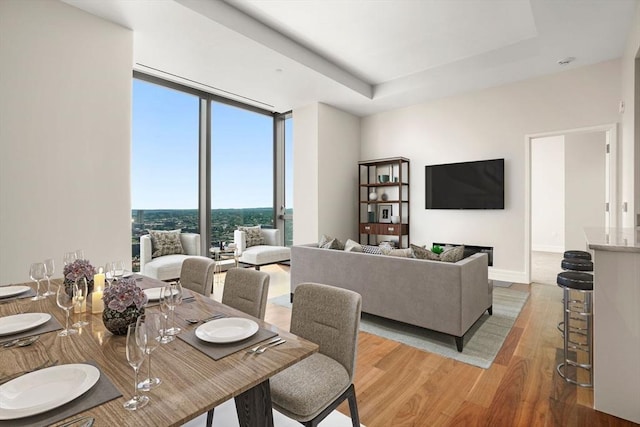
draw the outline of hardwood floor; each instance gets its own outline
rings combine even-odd
[[[531,291],[530,297],[491,367],[486,370],[429,353],[364,332],[360,332],[359,339],[355,385],[361,422],[368,427],[435,426],[631,426],[637,425],[592,409],[593,391],[568,384],[557,375],[555,368],[562,357],[562,339],[556,327],[561,317],[561,290],[556,286],[538,284],[528,285],[515,284],[511,287]],[[266,321],[288,329],[290,321],[290,309],[268,304]],[[348,407],[344,403],[338,410],[348,415]]]

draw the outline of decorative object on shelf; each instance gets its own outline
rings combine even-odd
[[[375,221],[375,214],[374,205],[368,205],[368,222],[370,223],[374,223]]]
[[[392,205],[390,204],[382,204],[378,206],[378,222],[383,223],[391,223],[392,209]]]
[[[432,252],[436,254],[441,254],[444,250],[441,246],[437,245],[433,245],[431,249],[431,253]]]
[[[375,189],[372,189],[368,196],[370,201],[376,201],[378,197],[377,193]]]
[[[383,175],[378,175],[378,181],[381,183],[388,183],[390,179],[390,176],[387,174],[381,174]]]
[[[386,192],[383,192],[381,195],[381,199],[382,201],[386,201],[388,200],[388,196]]]
[[[65,288],[68,294],[70,294],[73,285],[79,278],[84,277],[87,281],[88,291],[90,294],[93,290],[94,284],[94,276],[96,272],[95,268],[91,265],[89,261],[85,259],[77,259],[72,262],[64,266],[63,271]]]
[[[400,223],[399,222],[399,217],[398,215],[395,215],[391,216],[391,223],[396,224]]]
[[[107,330],[116,335],[126,335],[129,324],[135,324],[138,316],[144,313],[144,306],[148,300],[146,295],[136,284],[136,279],[132,277],[121,279],[105,289],[103,293],[104,310],[103,313],[103,322]]]

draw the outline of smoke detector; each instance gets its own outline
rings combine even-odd
[[[559,60],[558,59],[558,64],[562,66],[569,64],[574,61],[575,61],[576,58],[574,57],[566,57],[566,58]]]

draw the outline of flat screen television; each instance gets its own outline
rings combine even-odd
[[[504,209],[504,159],[488,160],[425,166],[426,209]]]

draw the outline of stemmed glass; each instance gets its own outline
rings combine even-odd
[[[182,329],[175,325],[175,310],[176,306],[181,304],[182,300],[182,287],[179,281],[177,282],[170,283],[165,286],[162,291],[162,296],[164,303],[168,308],[171,312],[172,322],[172,327],[166,329],[164,333],[167,335],[174,336],[180,333]]]
[[[71,264],[77,259],[76,252],[66,252],[64,255],[63,260],[65,265],[69,265]]]
[[[37,285],[36,290],[36,294],[31,300],[35,301],[44,299],[47,297],[40,293],[40,280],[44,279],[46,270],[45,269],[45,264],[41,262],[31,264],[30,271],[30,278],[35,281]]]
[[[105,266],[105,274],[108,285],[110,287],[112,283],[115,279],[115,263],[113,262],[107,262]]]
[[[118,280],[122,279],[125,270],[124,263],[123,261],[118,261],[114,262],[114,277]]]
[[[59,285],[56,296],[56,302],[59,307],[66,311],[66,318],[65,329],[59,332],[57,336],[67,336],[78,333],[78,331],[74,329],[69,329],[69,322],[70,310],[76,305],[77,285],[74,283],[71,287],[71,295],[67,294],[66,286],[63,284]]]
[[[134,394],[132,398],[124,403],[123,405],[125,409],[133,411],[143,407],[150,401],[148,396],[138,394],[138,372],[141,365],[144,360],[145,352],[142,347],[138,344],[137,335],[137,324],[130,324],[128,327],[126,343],[126,357],[129,364],[134,370]]]
[[[46,296],[55,295],[56,293],[52,291],[51,286],[51,282],[50,280],[53,275],[55,271],[55,268],[54,259],[50,258],[44,261],[45,269],[45,274],[48,282],[47,291],[42,295]]]
[[[146,313],[138,317],[136,335],[137,333],[138,343],[143,349],[148,356],[148,377],[137,384],[140,390],[148,391],[156,387],[162,383],[161,379],[156,377],[152,377],[151,372],[151,352],[159,346],[162,333],[162,313]]]
[[[164,296],[164,287],[163,290],[160,294],[160,302],[162,326],[160,344],[166,344],[172,342],[176,338],[172,335],[169,335],[167,331],[168,319],[168,315],[171,310],[170,310],[168,302]]]
[[[82,249],[77,249],[75,252],[75,258],[78,259],[84,260],[85,259],[84,252]]]
[[[85,277],[80,277],[75,281],[75,285],[77,290],[76,303],[80,309],[87,299],[88,287],[87,281]],[[87,321],[83,319],[84,314],[81,310],[79,314],[80,319],[72,325],[75,328],[79,328],[85,326],[89,324]]]

